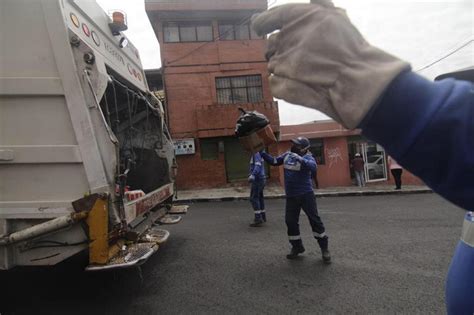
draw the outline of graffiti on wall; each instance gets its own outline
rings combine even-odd
[[[337,165],[338,162],[343,160],[342,157],[342,155],[339,147],[334,147],[336,148],[326,148],[325,151],[327,152],[325,152],[329,162],[329,167],[330,169],[333,165]]]

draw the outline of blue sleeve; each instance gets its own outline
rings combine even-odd
[[[316,177],[318,165],[317,166],[316,158],[315,160],[313,156],[314,163],[315,165],[314,170],[311,171],[313,177]]]
[[[313,177],[316,171],[316,167],[317,168],[315,159],[310,155],[306,155],[304,156],[303,157],[303,162],[302,164],[312,172]]]
[[[253,169],[251,173],[251,175],[257,176],[260,174],[262,167],[262,158],[260,154],[259,153],[255,153],[253,157],[253,165],[254,165]]]
[[[387,89],[376,106],[371,111],[360,125],[363,135],[380,144],[405,168],[419,177],[436,192],[457,205],[470,210],[474,210],[474,85],[469,82],[448,79],[437,82],[431,82],[412,72],[405,72],[398,76]]]
[[[285,157],[287,153],[285,153],[275,158],[269,154],[265,152],[261,152],[261,157],[269,164],[273,166],[278,166],[283,164],[284,158]]]

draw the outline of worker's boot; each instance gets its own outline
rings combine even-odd
[[[260,227],[265,222],[262,219],[261,212],[258,210],[257,210],[253,213],[255,213],[254,220],[251,224],[250,222],[250,227]]]
[[[322,255],[323,262],[327,264],[330,264],[331,262],[331,258],[330,253],[328,249],[328,237],[326,236],[319,238],[318,237],[316,238],[320,247]]]
[[[299,240],[291,240],[290,242],[292,246],[290,253],[286,255],[287,259],[296,259],[298,255],[305,252],[305,249],[302,243],[301,239]]]
[[[322,258],[324,263],[329,264],[331,263],[331,258],[330,253],[328,249],[324,249],[326,250],[322,250]]]
[[[298,255],[305,252],[305,248],[302,246],[298,246],[300,247],[292,247],[290,253],[286,255],[287,259],[296,259]]]
[[[263,222],[264,222],[268,221],[266,219],[266,214],[265,210],[261,210],[261,214],[260,212],[261,216],[261,218]]]

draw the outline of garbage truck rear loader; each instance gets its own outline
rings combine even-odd
[[[144,262],[169,235],[165,230],[153,228],[157,221],[178,221],[179,217],[169,215],[170,210],[184,211],[170,205],[174,192],[174,179],[176,168],[173,144],[167,129],[162,105],[149,91],[137,49],[128,40],[122,32],[127,26],[118,12],[118,20],[112,20],[93,0],[1,0],[0,5],[0,137],[0,271],[19,265],[52,265],[84,250],[89,250],[89,270],[97,270],[135,265]]]

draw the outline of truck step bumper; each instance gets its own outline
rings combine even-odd
[[[147,261],[149,257],[158,250],[159,246],[154,242],[149,242],[145,243],[137,243],[129,245],[124,245],[117,255],[110,259],[108,263],[104,265],[90,265],[86,267],[86,271],[101,271],[110,269],[127,268],[140,265]]]
[[[171,209],[167,212],[170,214],[186,214],[188,211],[189,206],[187,205],[175,205],[171,207]]]
[[[182,218],[181,216],[177,215],[165,215],[164,217],[160,218],[157,222],[164,225],[167,224],[176,224],[180,222]]]
[[[145,233],[141,236],[140,241],[145,242],[152,242],[156,243],[160,245],[166,242],[168,239],[170,235],[169,231],[161,229],[155,228],[151,228]]]

